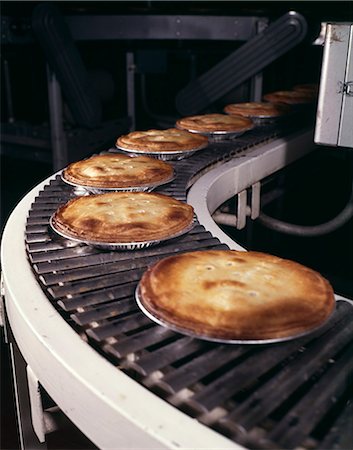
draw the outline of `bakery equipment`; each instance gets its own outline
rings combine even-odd
[[[22,448],[46,448],[52,437],[67,434],[67,417],[81,433],[81,447],[118,448],[303,448],[307,449],[348,448],[351,444],[351,416],[350,378],[352,371],[352,303],[336,294],[337,309],[325,327],[316,333],[290,342],[258,347],[206,343],[154,325],[140,313],[134,300],[135,288],[146,266],[164,256],[193,249],[224,248],[245,249],[221,231],[211,216],[226,199],[237,196],[236,224],[240,229],[260,215],[261,181],[314,150],[312,129],[298,122],[257,128],[233,141],[214,143],[208,149],[173,163],[178,175],[170,185],[162,187],[160,191],[192,204],[197,214],[197,223],[188,234],[164,245],[130,252],[111,252],[56,237],[48,228],[50,216],[59,205],[75,194],[56,174],[34,188],[16,207],[4,230],[1,255],[5,298],[3,319],[10,342],[16,382],[16,395]],[[80,26],[82,17],[77,16],[70,19],[78,33],[112,34],[121,39],[134,33],[145,37],[144,17],[135,16],[137,27]],[[188,19],[163,21],[164,16],[154,16],[158,31],[188,36]],[[256,22],[245,18],[239,30],[249,38],[256,28]],[[107,17],[84,18],[102,24]],[[135,108],[130,95],[130,113]],[[233,21],[228,29],[233,34]],[[259,88],[258,77],[253,83]]]
[[[349,373],[352,369],[352,304],[336,295],[337,308],[331,319],[323,329],[297,340],[265,346],[220,345],[183,336],[153,323],[139,311],[134,299],[137,283],[146,267],[163,256],[193,249],[243,248],[222,233],[209,214],[226,198],[238,192],[243,211],[255,218],[259,212],[259,186],[261,179],[313,150],[311,131],[258,127],[234,142],[213,144],[203,152],[173,163],[178,175],[170,185],[161,187],[159,191],[192,203],[199,220],[188,234],[164,245],[130,252],[109,252],[52,235],[48,227],[49,218],[58,205],[74,195],[58,174],[45,181],[26,196],[16,208],[4,231],[2,255],[6,311],[16,342],[26,363],[32,423],[38,443],[50,439],[49,432],[58,426],[55,417],[59,410],[73,422],[92,443],[100,448],[266,448],[328,448],[334,445],[344,449],[350,433]],[[24,448],[28,448],[29,436],[24,426],[22,436]],[[29,414],[19,408],[20,424]],[[23,394],[18,389],[18,401],[23,410]],[[247,190],[251,193],[249,205],[245,202]],[[244,212],[237,219],[243,220]]]
[[[348,23],[325,23],[323,27],[325,34],[323,60],[321,74],[320,87],[315,135],[315,143],[340,147],[353,147],[353,130],[352,126],[353,108],[353,65],[352,61],[353,33],[353,24]]]

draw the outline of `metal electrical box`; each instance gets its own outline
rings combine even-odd
[[[314,143],[343,147],[353,147],[353,23],[327,23],[326,30],[319,94]]]

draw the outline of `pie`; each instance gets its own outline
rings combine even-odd
[[[266,94],[263,98],[268,102],[277,103],[294,104],[292,105],[298,104],[302,104],[311,103],[315,100],[316,96],[312,92],[300,90],[289,90],[287,91],[278,91]]]
[[[267,102],[246,102],[244,103],[237,103],[226,105],[224,110],[227,114],[240,115],[246,117],[264,117],[269,118],[281,116],[289,112],[289,106],[282,104],[275,104]]]
[[[193,223],[193,207],[169,196],[156,193],[134,192],[113,192],[109,193],[77,197],[69,201],[55,212],[52,218],[52,224],[55,230],[69,238],[98,243],[122,243],[151,241],[165,239],[172,237],[188,228]]]
[[[134,150],[147,153],[154,152],[177,152],[188,151],[205,147],[208,145],[208,137],[196,135],[186,131],[173,128],[169,129],[161,130],[152,129],[147,131],[133,131],[126,135],[123,135],[118,138],[116,143],[119,148],[133,151]]]
[[[335,307],[334,293],[328,281],[315,271],[296,262],[260,252],[227,250],[207,250],[179,254],[164,258],[149,268],[143,275],[139,285],[138,297],[142,306],[151,316],[156,318],[163,324],[178,330],[205,338],[217,340],[273,340],[294,337],[316,328],[328,319]]]
[[[319,88],[318,84],[312,83],[307,83],[303,84],[294,85],[293,90],[303,92],[308,92],[312,95],[316,97],[318,93],[319,89]]]
[[[237,116],[232,116],[224,114],[213,113],[213,114],[198,115],[186,117],[177,120],[176,127],[194,132],[205,133],[230,132],[243,132],[252,129],[254,126],[253,122],[248,118]]]
[[[94,156],[87,159],[72,163],[63,171],[62,178],[69,183],[83,186],[103,188],[121,188],[145,186],[160,184],[169,181],[173,178],[174,171],[171,165],[159,160],[145,156],[140,156],[132,157],[124,154],[113,153]]]

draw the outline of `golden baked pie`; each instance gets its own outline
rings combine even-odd
[[[195,135],[186,131],[173,128],[162,130],[153,129],[146,131],[133,131],[126,135],[123,135],[118,138],[116,143],[119,148],[131,150],[135,150],[148,153],[153,152],[177,152],[188,151],[202,147],[206,147],[208,144],[208,137]]]
[[[177,120],[176,125],[179,128],[185,129],[193,132],[206,133],[229,132],[240,132],[247,131],[253,128],[254,126],[253,122],[247,118],[239,116],[232,116],[225,114],[212,113],[214,114],[197,115],[186,117]]]
[[[313,97],[316,97],[318,93],[319,89],[319,88],[318,84],[312,83],[307,83],[305,84],[299,84],[294,86],[293,89],[293,90],[302,92],[306,92],[310,93]]]
[[[147,270],[140,281],[138,296],[142,307],[163,324],[170,325],[178,330],[217,340],[269,340],[287,338],[302,334],[319,326],[331,315],[335,306],[334,295],[330,283],[318,273],[298,263],[260,252],[245,252],[229,250],[208,250],[179,254],[162,259]]]
[[[288,105],[282,104],[275,104],[268,102],[245,102],[243,103],[238,103],[230,104],[225,106],[224,110],[227,114],[240,115],[246,117],[262,117],[267,118],[278,117],[288,113],[289,109]]]
[[[311,93],[312,92],[297,90],[289,90],[287,91],[278,91],[266,94],[263,98],[267,101],[274,103],[282,103],[294,105],[299,104],[311,103],[315,100],[316,96]]]
[[[132,157],[124,154],[110,153],[91,157],[87,159],[72,163],[64,170],[62,176],[64,180],[72,184],[92,187],[109,188],[122,188],[161,184],[172,179],[174,172],[173,167],[169,164],[159,160],[145,156]]]
[[[155,193],[135,192],[113,192],[104,194],[84,196],[74,198],[58,209],[52,218],[52,224],[55,230],[62,233],[67,237],[86,241],[115,243],[142,242],[166,239],[186,229],[193,221],[193,207],[169,196]]]

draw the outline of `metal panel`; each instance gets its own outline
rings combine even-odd
[[[353,25],[351,25],[348,45],[347,62],[346,74],[344,82],[344,92],[342,110],[338,145],[345,147],[353,147]]]
[[[158,40],[165,39],[186,39],[239,40],[247,40],[253,35],[258,20],[264,21],[263,18],[248,16],[229,16],[177,15],[147,15],[86,15],[66,16],[65,18],[74,39],[81,40],[95,40],[154,39]],[[2,42],[10,44],[28,44],[33,42],[30,19],[23,17],[17,18],[5,16],[2,19]]]
[[[248,40],[254,33],[259,17],[223,16],[181,15],[121,15],[111,16],[99,15],[93,16],[82,15],[78,16],[67,16],[66,20],[70,28],[74,40],[133,39],[147,40],[152,39],[158,40],[171,39],[178,39],[201,40],[205,39],[218,40]]]
[[[319,96],[315,135],[315,143],[337,146],[342,146],[353,147],[353,129],[352,125],[353,111],[353,105],[352,88],[349,92],[349,82],[353,82],[352,55],[352,24],[334,24],[327,24],[323,61],[321,75]]]

